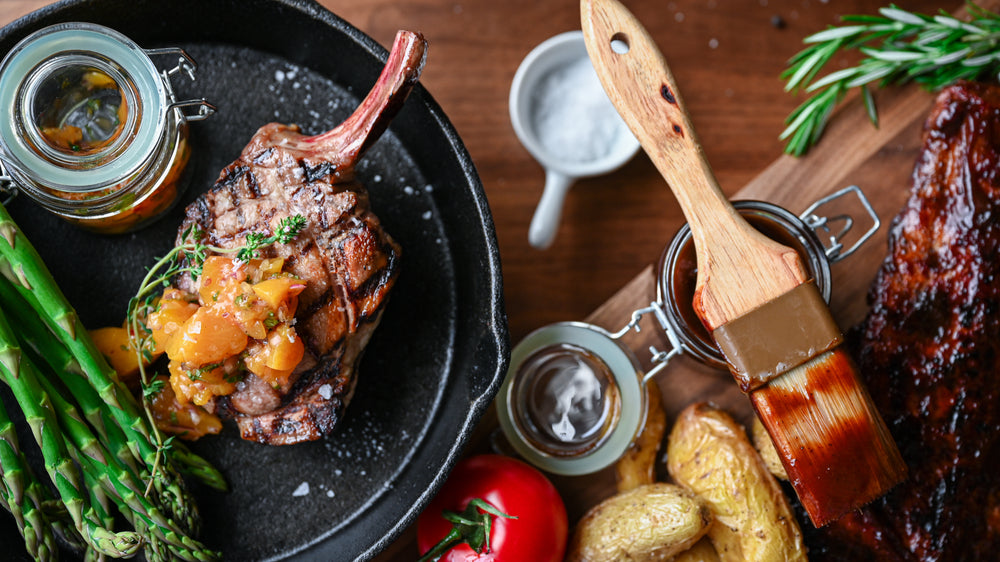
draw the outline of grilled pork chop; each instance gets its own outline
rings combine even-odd
[[[1000,552],[1000,376],[1000,87],[964,82],[941,92],[924,127],[922,152],[916,164],[910,198],[891,226],[888,254],[869,293],[872,308],[860,328],[859,363],[873,397],[897,442],[910,469],[910,478],[877,502],[830,525],[812,543],[811,560],[860,560],[947,561],[995,560]]]
[[[235,417],[244,439],[280,446],[319,438],[335,427],[354,391],[356,363],[377,324],[398,272],[400,249],[370,209],[368,193],[354,177],[354,167],[367,148],[381,135],[419,77],[424,61],[426,41],[417,33],[399,32],[386,65],[375,86],[356,111],[339,127],[315,137],[306,137],[294,126],[271,123],[258,130],[237,160],[224,169],[213,188],[189,206],[178,238],[195,225],[206,243],[226,248],[241,247],[251,232],[272,233],[282,218],[302,214],[309,225],[292,243],[266,248],[261,257],[284,257],[286,269],[306,282],[306,289],[300,295],[294,325],[307,350],[289,385],[276,389],[249,372],[232,395],[216,399],[217,412]],[[182,289],[194,292],[197,285],[188,277],[177,282]]]

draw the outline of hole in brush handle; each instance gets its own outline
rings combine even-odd
[[[623,54],[627,54],[631,48],[628,36],[623,32],[617,32],[612,37],[610,41],[610,45],[613,52],[620,55]]]

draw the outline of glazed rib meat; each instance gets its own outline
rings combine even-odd
[[[294,374],[294,382],[284,388],[273,388],[249,372],[232,395],[217,399],[216,410],[236,419],[244,439],[278,445],[317,439],[330,431],[341,418],[355,386],[357,362],[379,320],[398,272],[400,249],[371,210],[367,191],[354,177],[354,166],[371,144],[381,135],[418,79],[424,61],[425,43],[419,33],[399,32],[386,66],[374,87],[356,111],[339,127],[313,138],[302,135],[297,127],[271,123],[258,130],[237,160],[224,169],[214,187],[189,206],[178,238],[195,225],[207,243],[226,248],[242,247],[249,233],[272,233],[283,218],[299,214],[307,218],[308,226],[292,243],[265,248],[263,257],[284,257],[286,269],[306,282],[295,317],[295,328],[305,344],[306,355]],[[182,289],[197,290],[191,278],[178,282]]]
[[[924,127],[922,152],[916,164],[909,201],[891,225],[888,254],[870,291],[871,311],[860,327],[858,357],[872,394],[910,468],[910,478],[880,500],[820,531],[809,554],[812,560],[863,560],[944,561],[994,560],[1000,552],[1000,356],[1000,87],[964,82],[941,92]]]

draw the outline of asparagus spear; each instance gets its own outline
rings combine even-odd
[[[80,365],[84,377],[96,391],[127,436],[137,458],[145,460],[149,466],[159,466],[159,446],[163,444],[158,433],[147,425],[134,400],[95,346],[71,305],[55,282],[41,258],[2,205],[0,205],[0,235],[4,240],[0,245],[0,253],[5,261],[0,266],[0,270],[12,283],[20,294],[37,310],[41,311],[45,321],[52,333],[63,343]]]
[[[27,552],[36,560],[49,560],[57,555],[57,547],[54,536],[42,509],[41,487],[37,482],[20,450],[13,423],[9,417],[1,400],[0,402],[0,478],[0,504],[12,514],[24,539]]]
[[[80,472],[68,455],[65,444],[60,433],[50,398],[40,385],[37,374],[30,362],[23,362],[17,340],[2,311],[0,311],[0,377],[11,389],[42,452],[45,468],[68,511],[78,531],[93,548],[115,557],[126,557],[135,554],[142,544],[142,537],[133,532],[114,533],[103,526],[96,517],[93,508],[87,505],[83,482]]]
[[[81,370],[78,362],[60,342],[54,338],[37,314],[32,313],[31,305],[22,298],[7,279],[0,275],[0,304],[8,315],[20,328],[22,339],[37,357],[42,357],[52,372],[70,389],[86,418],[94,428],[98,436],[119,461],[144,481],[149,478],[154,468],[134,456],[123,431],[114,421],[108,409],[95,391],[79,374]],[[200,518],[186,492],[179,496],[174,493],[174,488],[184,485],[179,477],[168,477],[174,467],[168,464],[156,472],[157,478],[155,489],[159,504],[166,509],[168,516],[182,523],[183,530],[194,534],[200,527]],[[177,467],[184,469],[207,484],[217,489],[226,490],[225,479],[211,464],[177,444],[170,447],[169,456]]]
[[[5,260],[0,266],[0,270],[20,295],[33,309],[43,311],[49,329],[70,352],[84,375],[67,370],[65,383],[75,392],[83,387],[84,381],[96,392],[103,406],[126,436],[126,442],[136,458],[142,460],[150,473],[149,484],[157,488],[157,493],[173,502],[171,511],[179,517],[191,520],[193,529],[197,526],[195,503],[181,480],[163,458],[163,440],[150,419],[139,414],[139,406],[97,349],[72,307],[59,288],[36,251],[4,208],[0,205],[0,233],[5,241],[0,241],[0,254]]]
[[[133,521],[140,520],[142,525],[164,542],[177,558],[185,560],[214,560],[217,556],[193,539],[185,535],[175,522],[168,518],[143,495],[143,486],[138,477],[119,462],[91,432],[72,405],[60,395],[51,382],[43,377],[39,382],[44,391],[48,393],[74,459],[85,469],[84,476],[94,479],[102,491],[118,504],[120,511]],[[24,362],[31,361],[25,357]]]

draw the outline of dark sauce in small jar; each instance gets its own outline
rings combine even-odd
[[[522,403],[525,415],[516,421],[526,439],[536,448],[554,456],[572,456],[582,454],[601,444],[620,416],[621,401],[617,387],[609,368],[602,360],[588,350],[571,344],[559,343],[539,349],[524,361],[520,370],[521,375],[513,391],[516,400]]]
[[[701,321],[693,307],[694,294],[697,278],[697,261],[695,249],[689,226],[685,225],[676,235],[662,256],[658,269],[659,276],[657,285],[658,297],[667,311],[667,317],[682,343],[685,351],[706,364],[721,369],[727,369],[725,359],[711,335]],[[793,249],[798,253],[810,277],[814,280],[824,299],[828,302],[830,297],[830,266],[822,244],[811,230],[797,216],[778,206],[761,201],[737,201],[734,206],[748,223],[767,237]]]

